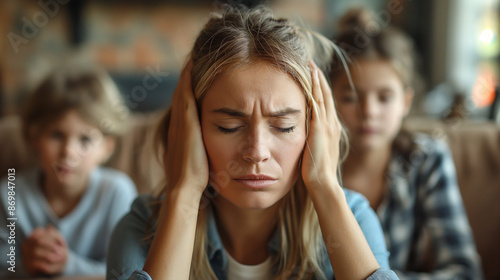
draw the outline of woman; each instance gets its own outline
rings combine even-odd
[[[363,193],[377,213],[383,227],[390,254],[390,264],[401,279],[481,279],[480,263],[457,184],[455,171],[450,152],[445,143],[421,134],[412,134],[401,129],[402,120],[409,112],[413,98],[414,70],[414,52],[411,40],[401,32],[391,27],[375,30],[370,14],[366,10],[353,9],[340,20],[340,31],[335,41],[348,52],[352,60],[350,77],[343,70],[334,67],[330,75],[339,115],[349,132],[350,146],[349,155],[343,165],[342,171],[344,187]],[[363,44],[359,44],[358,30],[372,35]],[[428,245],[432,245],[431,252]]]
[[[223,14],[213,16],[198,37],[175,92],[171,109],[166,114],[158,128],[158,142],[162,150],[166,181],[163,191],[155,200],[159,207],[151,207],[152,198],[143,197],[135,201],[131,211],[115,229],[108,266],[108,278],[127,278],[133,272],[131,279],[287,279],[333,279],[334,275],[338,279],[398,279],[388,268],[386,251],[381,230],[375,215],[361,195],[341,189],[335,170],[339,163],[341,127],[337,118],[330,89],[322,72],[309,60],[332,56],[333,44],[321,36],[300,29],[284,19],[275,19],[265,8],[247,9],[227,8]],[[313,49],[318,56],[312,57]]]

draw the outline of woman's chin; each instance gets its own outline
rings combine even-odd
[[[262,192],[252,192],[245,194],[227,194],[223,195],[219,194],[220,198],[221,198],[225,201],[224,205],[231,205],[235,207],[240,209],[257,210],[262,210],[267,209],[277,204],[277,202],[281,200],[282,197],[275,194],[268,193]]]

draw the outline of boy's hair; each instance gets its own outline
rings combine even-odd
[[[68,111],[75,110],[87,122],[97,127],[104,135],[117,136],[122,134],[126,128],[126,122],[129,112],[115,84],[105,71],[97,68],[74,66],[63,66],[52,71],[31,94],[28,99],[21,116],[24,138],[29,142],[36,138],[43,129],[49,124],[64,116]]]

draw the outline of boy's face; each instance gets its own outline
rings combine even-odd
[[[35,145],[39,155],[43,171],[46,177],[45,182],[67,187],[82,187],[87,183],[90,172],[104,160],[108,156],[112,149],[108,139],[103,136],[99,129],[83,120],[76,111],[71,110],[54,122],[46,126],[39,134]]]

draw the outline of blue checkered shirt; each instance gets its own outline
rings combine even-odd
[[[456,172],[450,151],[444,142],[436,140],[422,134],[415,134],[413,138],[416,144],[406,160],[402,155],[393,154],[387,172],[388,190],[376,212],[380,220],[383,228],[388,249],[391,254],[389,259],[391,267],[401,279],[482,279],[479,259],[456,179]]]

